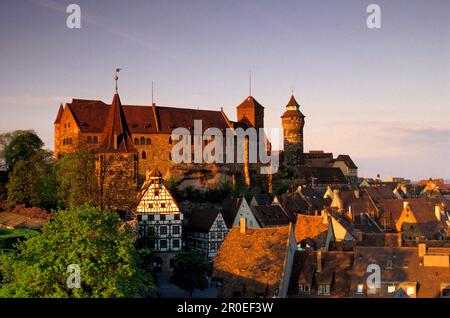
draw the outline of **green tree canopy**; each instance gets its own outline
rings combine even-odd
[[[123,226],[117,214],[112,212],[101,212],[95,208],[85,206],[74,210],[62,211],[43,228],[42,233],[16,245],[18,254],[10,254],[3,258],[0,268],[3,276],[3,284],[0,289],[0,297],[43,297],[47,298],[74,297],[133,297],[138,296],[154,286],[150,276],[140,268],[142,258],[134,246],[135,240],[135,234],[128,228]],[[67,288],[67,281],[69,274],[66,268],[72,264],[79,265],[81,273],[81,288]]]
[[[9,171],[11,171],[16,163],[21,160],[27,160],[37,153],[42,148],[44,144],[40,138],[33,132],[23,132],[14,137],[4,148],[4,159],[6,164]]]
[[[7,191],[8,205],[13,206],[20,204],[24,204],[28,206],[35,206],[44,208],[49,210],[57,207],[57,202],[56,183],[52,182],[53,178],[53,156],[51,152],[40,149],[32,156],[25,160],[20,160],[16,162],[13,169],[9,175],[9,181],[7,185]]]
[[[66,154],[56,163],[56,179],[58,186],[58,190],[60,201],[63,207],[72,208],[85,204],[93,206],[99,206],[99,195],[98,182],[95,167],[95,155],[91,152],[87,150],[81,150],[77,152]]]
[[[207,288],[207,275],[208,265],[202,252],[197,250],[192,250],[194,251],[185,252],[178,254],[175,259],[174,266],[173,274],[170,280],[181,289],[186,291],[189,293],[189,297],[191,297],[195,289],[204,290]]]

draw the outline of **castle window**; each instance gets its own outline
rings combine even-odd
[[[160,190],[156,189],[154,191],[154,196],[159,196],[159,191]]]
[[[161,208],[166,208],[166,203],[161,203]]]
[[[166,249],[167,247],[167,240],[161,240],[160,243],[160,248],[162,249]]]
[[[97,136],[94,136],[93,138],[93,142],[94,144],[98,144],[98,140],[99,141]]]
[[[142,159],[146,159],[146,153],[144,150],[142,153]]]
[[[137,138],[134,139],[134,144],[137,145],[139,145],[139,139]]]
[[[151,209],[153,208],[153,203],[149,203],[148,207]]]
[[[152,139],[148,138],[146,140],[146,145],[151,145],[151,140]]]
[[[169,140],[169,144],[172,144],[172,139],[170,135]]]
[[[87,138],[87,142],[88,144],[92,144],[93,143],[92,138],[93,137],[89,136]]]
[[[169,154],[169,160],[172,160],[172,156],[170,151]]]
[[[160,235],[167,235],[167,226],[161,226],[160,229]]]
[[[141,137],[140,139],[140,143],[141,145],[145,145],[145,140],[146,142],[145,137]]]
[[[66,139],[64,137],[63,141],[63,145],[67,144],[66,143]]]

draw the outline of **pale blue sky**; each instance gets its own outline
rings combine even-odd
[[[306,119],[305,134],[305,149],[349,153],[360,168],[360,176],[403,176],[415,179],[433,177],[450,177],[450,0],[416,1],[412,0],[380,1],[266,1],[262,0],[228,1],[105,1],[1,0],[0,8],[0,131],[33,128],[39,133],[49,148],[53,148],[53,123],[59,103],[73,98],[100,99],[108,102],[112,99],[114,68],[118,66],[124,69],[120,75],[120,93],[123,104],[151,104],[151,81],[155,81],[155,101],[161,105],[218,109],[222,106],[231,119],[237,118],[235,108],[248,94],[248,70],[253,69],[252,95],[266,107],[266,127],[281,127],[280,117],[288,100],[292,85]],[[67,29],[65,8],[70,3],[80,4],[82,12],[82,29],[75,30]],[[374,30],[366,28],[366,6],[375,2],[381,6],[382,28]]]

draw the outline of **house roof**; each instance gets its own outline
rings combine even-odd
[[[311,296],[317,296],[317,284],[331,285],[331,297],[348,297],[350,289],[351,270],[353,265],[353,252],[332,251],[322,252],[321,266],[322,270],[317,273],[317,251],[308,250],[306,251],[297,251],[294,258],[290,288],[290,295],[293,297],[298,289],[298,284],[308,284],[311,288]]]
[[[356,288],[358,284],[365,284],[368,275],[367,270],[368,265],[374,263],[378,264],[381,268],[381,281],[385,283],[382,287],[383,292],[386,293],[386,283],[393,282],[409,282],[417,284],[417,297],[422,298],[432,298],[440,296],[440,284],[450,282],[450,271],[448,267],[434,267],[424,266],[423,260],[418,254],[418,248],[414,247],[399,247],[395,248],[387,247],[365,247],[355,246],[354,264],[352,274],[352,285],[351,289],[352,293],[356,292]],[[447,249],[446,255],[448,256],[450,249]],[[385,297],[390,296],[385,294]]]
[[[59,108],[57,116],[55,121],[54,124],[59,124],[61,120],[64,110],[62,103]]]
[[[214,259],[213,277],[224,280],[223,290],[225,297],[230,297],[234,291],[242,291],[245,284],[245,296],[250,297],[255,297],[257,291],[265,291],[267,297],[272,297],[277,296],[277,291],[283,278],[284,266],[287,255],[287,249],[292,229],[291,226],[264,228],[253,229],[248,227],[245,233],[241,233],[239,227],[233,227],[226,237]]]
[[[368,187],[364,188],[364,192],[366,192],[374,202],[378,202],[383,199],[397,199],[393,192],[389,187],[385,186],[370,186],[372,187]]]
[[[226,224],[228,228],[232,227],[234,220],[241,205],[243,200],[246,200],[243,198],[239,198],[229,197],[224,200],[221,205],[222,211],[222,215]]]
[[[187,225],[187,229],[191,230],[203,232],[209,232],[216,219],[220,213],[220,210],[215,208],[208,208],[204,209],[193,209],[190,216]]]
[[[281,226],[288,225],[290,222],[289,216],[285,212],[279,205],[264,205],[260,206],[255,206],[251,207],[253,213],[259,224],[263,227]]]
[[[428,199],[422,198],[417,199],[395,199],[381,200],[378,204],[382,213],[382,218],[389,219],[391,223],[391,227],[394,227],[396,222],[400,217],[404,209],[403,202],[408,202],[413,213],[416,219],[418,224],[421,228],[424,233],[428,235],[433,235],[437,227],[441,223],[436,219],[435,210],[435,203]]]
[[[270,205],[272,202],[273,201],[271,197],[268,193],[260,193],[255,195],[254,195],[253,199],[254,198],[258,205]]]
[[[281,201],[280,203],[285,211],[291,215],[295,213],[299,213],[308,211],[308,203],[304,200],[300,194],[296,192],[291,192],[293,193],[286,193],[282,195],[281,196]]]
[[[202,120],[202,127],[203,131],[210,127],[215,127],[222,130],[229,127],[234,124],[227,119],[223,112],[219,111],[160,106],[122,105],[124,117],[128,126],[130,133],[135,134],[153,134],[158,133],[167,134],[171,134],[173,129],[180,127],[181,128],[194,129],[194,120]],[[83,133],[102,133],[105,125],[108,112],[111,106],[99,100],[93,100],[73,99],[72,102],[67,104],[77,123]]]
[[[314,242],[315,246],[313,247],[318,248],[324,246],[327,238],[329,224],[323,222],[323,216],[313,216],[298,214],[297,219],[295,226],[295,235],[297,244],[306,240]]]
[[[344,155],[340,154],[335,160],[336,161],[342,161],[346,164],[348,168],[353,169],[357,169],[357,167],[349,155]]]
[[[314,184],[348,184],[348,182],[341,170],[341,169],[337,168],[323,167],[301,167],[299,170],[299,178],[307,179],[309,183],[314,177]]]

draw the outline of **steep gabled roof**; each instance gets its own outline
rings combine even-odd
[[[59,124],[61,120],[64,110],[63,106],[61,103],[60,105],[56,119],[54,123],[55,124]]]
[[[112,105],[110,106],[103,131],[104,135],[104,139],[100,148],[98,152],[136,152],[136,149],[134,147],[125,117],[121,103],[119,95],[115,94],[113,98]]]
[[[297,102],[294,96],[295,95],[291,95],[291,97],[287,105],[285,106],[294,106],[298,107],[300,106]]]
[[[219,209],[215,208],[207,208],[205,209],[193,209],[190,216],[188,221],[187,228],[193,231],[205,232],[209,232],[212,226],[220,213],[221,213]]]
[[[289,217],[282,208],[281,206],[277,205],[263,205],[261,206],[255,206],[251,207],[252,211],[258,222],[262,227],[284,226],[288,225],[291,221]]]

